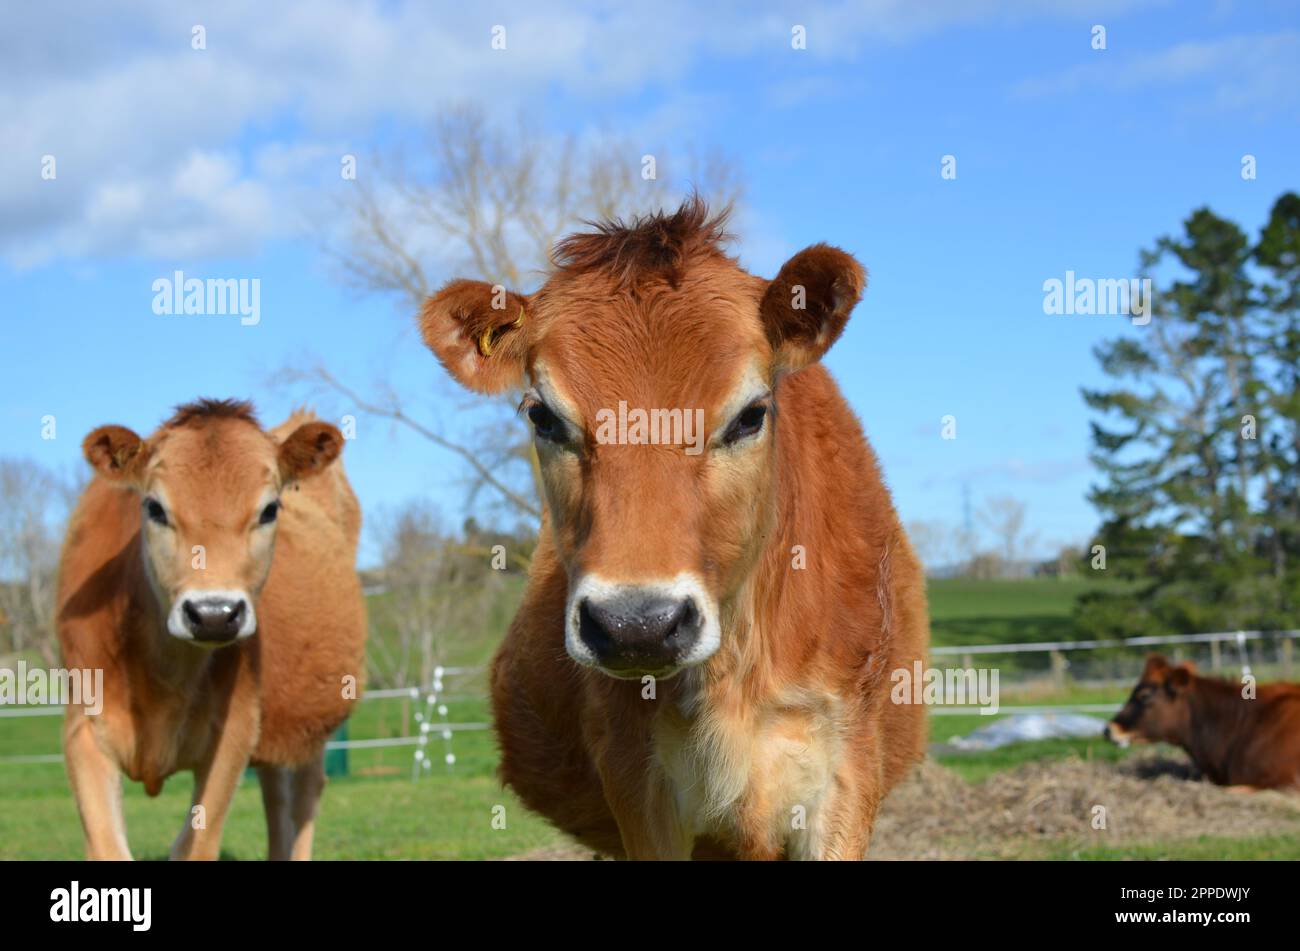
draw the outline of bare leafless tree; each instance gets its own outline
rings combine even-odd
[[[932,571],[952,562],[958,540],[952,527],[938,520],[915,520],[907,524],[907,532],[911,545],[927,571]]]
[[[1025,533],[1027,510],[1023,502],[1011,496],[998,496],[987,499],[979,514],[980,520],[994,535],[1000,547],[999,553],[1005,565],[1010,566],[1024,555],[1026,549],[1033,542],[1035,535]]]
[[[740,196],[734,166],[716,154],[687,154],[676,169],[676,156],[648,156],[629,139],[608,136],[588,139],[546,136],[521,119],[511,131],[492,125],[481,111],[461,108],[434,121],[418,162],[409,161],[403,152],[370,155],[337,210],[345,224],[342,237],[325,247],[347,283],[361,292],[399,294],[414,311],[452,271],[523,290],[545,273],[553,246],[560,237],[587,221],[623,218],[672,203],[689,188],[696,188],[716,203],[732,203]],[[647,159],[654,159],[653,177],[646,178]]]
[[[56,580],[60,543],[64,525],[76,487],[31,460],[0,458],[0,653],[21,653],[35,651],[47,665],[57,664],[59,654],[54,621]]]
[[[449,535],[428,503],[417,501],[374,514],[368,525],[383,560],[380,568],[372,573],[383,585],[383,596],[372,608],[373,633],[369,643],[370,682],[376,686],[391,687],[431,683],[435,667],[453,665],[462,659],[466,647],[483,639],[485,620],[491,616],[493,602],[501,600],[506,574],[493,568],[491,550],[481,550]],[[501,563],[519,564],[507,553]]]

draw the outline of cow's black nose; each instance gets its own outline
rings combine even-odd
[[[579,607],[579,634],[585,645],[592,651],[601,667],[618,672],[644,671],[653,672],[672,667],[686,656],[699,638],[703,618],[694,600],[666,598],[660,594],[625,590],[603,599],[584,598]]]
[[[202,598],[185,600],[182,605],[186,626],[197,642],[222,643],[233,640],[237,637],[244,622],[247,609],[244,599]]]

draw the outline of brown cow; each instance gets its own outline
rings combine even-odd
[[[1216,784],[1241,788],[1300,788],[1300,684],[1280,683],[1257,686],[1254,698],[1243,697],[1243,685],[1225,680],[1198,676],[1189,662],[1172,667],[1161,655],[1151,655],[1127,703],[1106,726],[1106,738],[1124,747],[1135,741],[1164,742],[1183,748],[1203,774]]]
[[[104,426],[87,435],[82,449],[96,473],[72,518],[61,561],[58,625],[65,663],[75,668],[104,670],[104,706],[96,717],[70,704],[65,721],[64,751],[91,858],[130,858],[122,809],[120,773],[142,783],[152,797],[175,771],[194,771],[194,807],[172,849],[172,858],[217,858],[227,807],[250,760],[259,769],[272,859],[310,858],[315,814],[324,782],[322,759],[324,742],[349,713],[363,669],[366,614],[354,563],[360,527],[359,508],[341,466],[342,436],[336,428],[301,411],[270,432],[262,431],[247,403],[205,400],[185,406],[147,440],[120,426]]]
[[[457,381],[484,394],[522,388],[544,483],[546,512],[523,603],[492,665],[491,686],[503,779],[531,807],[600,853],[633,858],[861,858],[880,802],[924,748],[923,710],[889,702],[889,674],[924,657],[929,636],[923,577],[857,420],[818,359],[839,336],[866,283],[863,268],[844,251],[818,244],[792,257],[772,282],[750,275],[721,251],[722,224],[695,198],[676,211],[569,237],[557,248],[556,270],[538,292],[526,296],[478,282],[453,281],[427,302],[421,316],[423,337]]]

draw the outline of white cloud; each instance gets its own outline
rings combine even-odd
[[[736,2],[700,7],[685,0],[645,4],[554,4],[508,2],[489,15],[472,3],[442,7],[435,17],[423,3],[326,0],[288,5],[235,0],[199,12],[162,0],[110,9],[87,8],[73,17],[51,5],[8,4],[0,9],[0,257],[21,268],[72,256],[133,254],[220,254],[255,246],[303,218],[301,201],[338,166],[339,141],[365,145],[378,128],[400,128],[424,122],[450,104],[472,100],[504,116],[538,107],[557,87],[577,99],[599,99],[677,83],[701,59],[747,55],[763,50],[827,61],[852,56],[866,42],[900,42],[955,25],[1121,10],[1130,0],[1057,0],[1053,3],[982,0],[850,0],[808,5],[793,13]],[[796,21],[808,29],[808,50],[797,55],[789,49],[790,27]],[[59,162],[56,181],[40,179],[41,157],[50,153]],[[206,50],[191,49],[191,31],[196,19],[206,28]],[[506,26],[506,50],[490,48],[495,24]],[[646,117],[652,126],[672,113],[670,109]]]
[[[1023,99],[1039,99],[1093,90],[1128,92],[1191,87],[1188,108],[1209,111],[1249,110],[1265,115],[1294,110],[1300,101],[1300,32],[1286,32],[1269,35],[1238,35],[1207,41],[1184,42],[1155,52],[1114,55],[1115,51],[1097,52],[1095,61],[1053,74],[1024,81],[1013,88],[1013,96]],[[1208,97],[1196,84],[1202,80],[1213,85]]]
[[[1013,457],[967,468],[945,476],[923,479],[922,488],[930,489],[943,485],[975,484],[980,485],[1021,484],[1052,485],[1072,479],[1090,471],[1090,464],[1084,456],[1062,458],[1031,460]]]

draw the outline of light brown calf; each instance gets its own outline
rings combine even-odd
[[[675,212],[571,237],[560,245],[555,272],[535,295],[521,295],[472,281],[454,281],[427,302],[421,317],[424,338],[456,380],[480,393],[523,389],[545,487],[546,512],[524,602],[492,666],[492,694],[504,779],[534,809],[583,842],[606,854],[643,859],[724,856],[751,858],[862,858],[880,801],[924,749],[924,711],[890,702],[890,673],[924,658],[929,636],[923,578],[858,422],[818,359],[839,336],[865,284],[865,273],[852,256],[822,244],[798,253],[771,282],[748,274],[720,250],[721,224],[694,200]]]
[[[83,451],[96,473],[72,518],[61,561],[58,624],[64,660],[69,667],[104,670],[103,711],[93,717],[81,706],[69,705],[64,728],[64,755],[84,827],[88,858],[130,859],[121,799],[122,773],[155,796],[172,773],[191,769],[195,778],[193,808],[171,850],[172,858],[214,859],[218,854],[225,815],[241,775],[250,762],[257,766],[266,809],[271,859],[310,858],[316,809],[323,785],[323,743],[346,717],[360,689],[366,628],[364,605],[354,565],[361,515],[339,460],[343,439],[336,428],[300,412],[269,433],[259,427],[248,404],[206,400],[179,408],[174,416],[147,440],[120,426],[103,426],[86,437]]]

